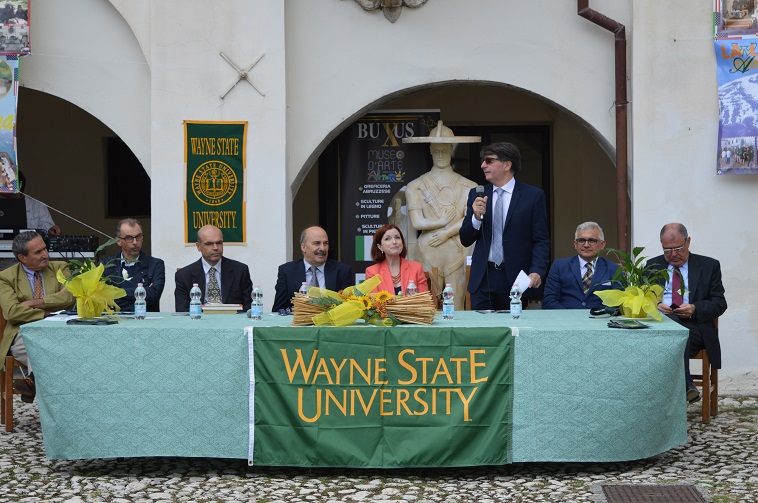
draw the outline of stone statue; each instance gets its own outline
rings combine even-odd
[[[405,236],[407,254],[405,259],[418,261],[416,250],[416,236],[417,232],[412,226],[409,220],[406,199],[406,187],[403,187],[395,194],[391,200],[388,212],[388,223],[395,225],[401,229],[401,233]]]
[[[430,143],[430,149],[433,160],[433,166],[431,170],[407,184],[406,199],[408,214],[412,227],[421,232],[417,241],[415,260],[421,262],[425,271],[430,272],[433,266],[438,268],[438,281],[441,291],[446,283],[450,283],[455,291],[455,308],[459,310],[464,308],[466,289],[465,269],[467,250],[460,242],[458,233],[465,215],[467,199],[470,189],[476,186],[474,182],[456,173],[451,164],[453,145],[457,143],[471,143],[480,141],[480,137],[457,137],[439,120],[437,127],[431,131],[429,137],[416,137],[403,139],[409,143]]]

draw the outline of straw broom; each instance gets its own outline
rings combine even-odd
[[[309,296],[300,293],[296,293],[292,299],[293,309],[293,326],[308,326],[314,324],[312,320],[313,317],[324,312],[325,310],[325,306],[307,303],[313,298]]]
[[[400,321],[404,323],[431,325],[436,312],[435,302],[431,292],[427,291],[413,295],[405,296],[398,296],[388,300],[385,306],[387,310]]]

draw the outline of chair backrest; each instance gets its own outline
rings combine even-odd
[[[437,267],[432,267],[431,271],[424,271],[429,289],[433,296],[435,300],[436,308],[441,310],[442,306],[442,290],[439,283],[439,271]]]

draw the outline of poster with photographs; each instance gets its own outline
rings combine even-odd
[[[15,139],[15,130],[18,84],[18,56],[0,56],[0,193],[13,193],[19,190],[17,177],[18,173],[16,160]]]
[[[758,0],[714,0],[714,14],[713,18],[714,24],[714,38],[721,40],[726,39],[737,39],[745,37],[754,37],[758,35]]]
[[[756,162],[756,148],[758,144],[758,57],[758,37],[735,40],[715,40],[715,47],[717,70],[719,109],[719,127],[717,157],[717,174],[758,174]]]
[[[0,55],[26,55],[30,53],[29,24],[29,6],[30,0],[2,0],[0,3]]]

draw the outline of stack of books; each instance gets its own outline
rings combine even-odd
[[[244,311],[241,304],[213,304],[207,303],[209,304],[204,304],[202,309],[204,314],[237,314]]]

